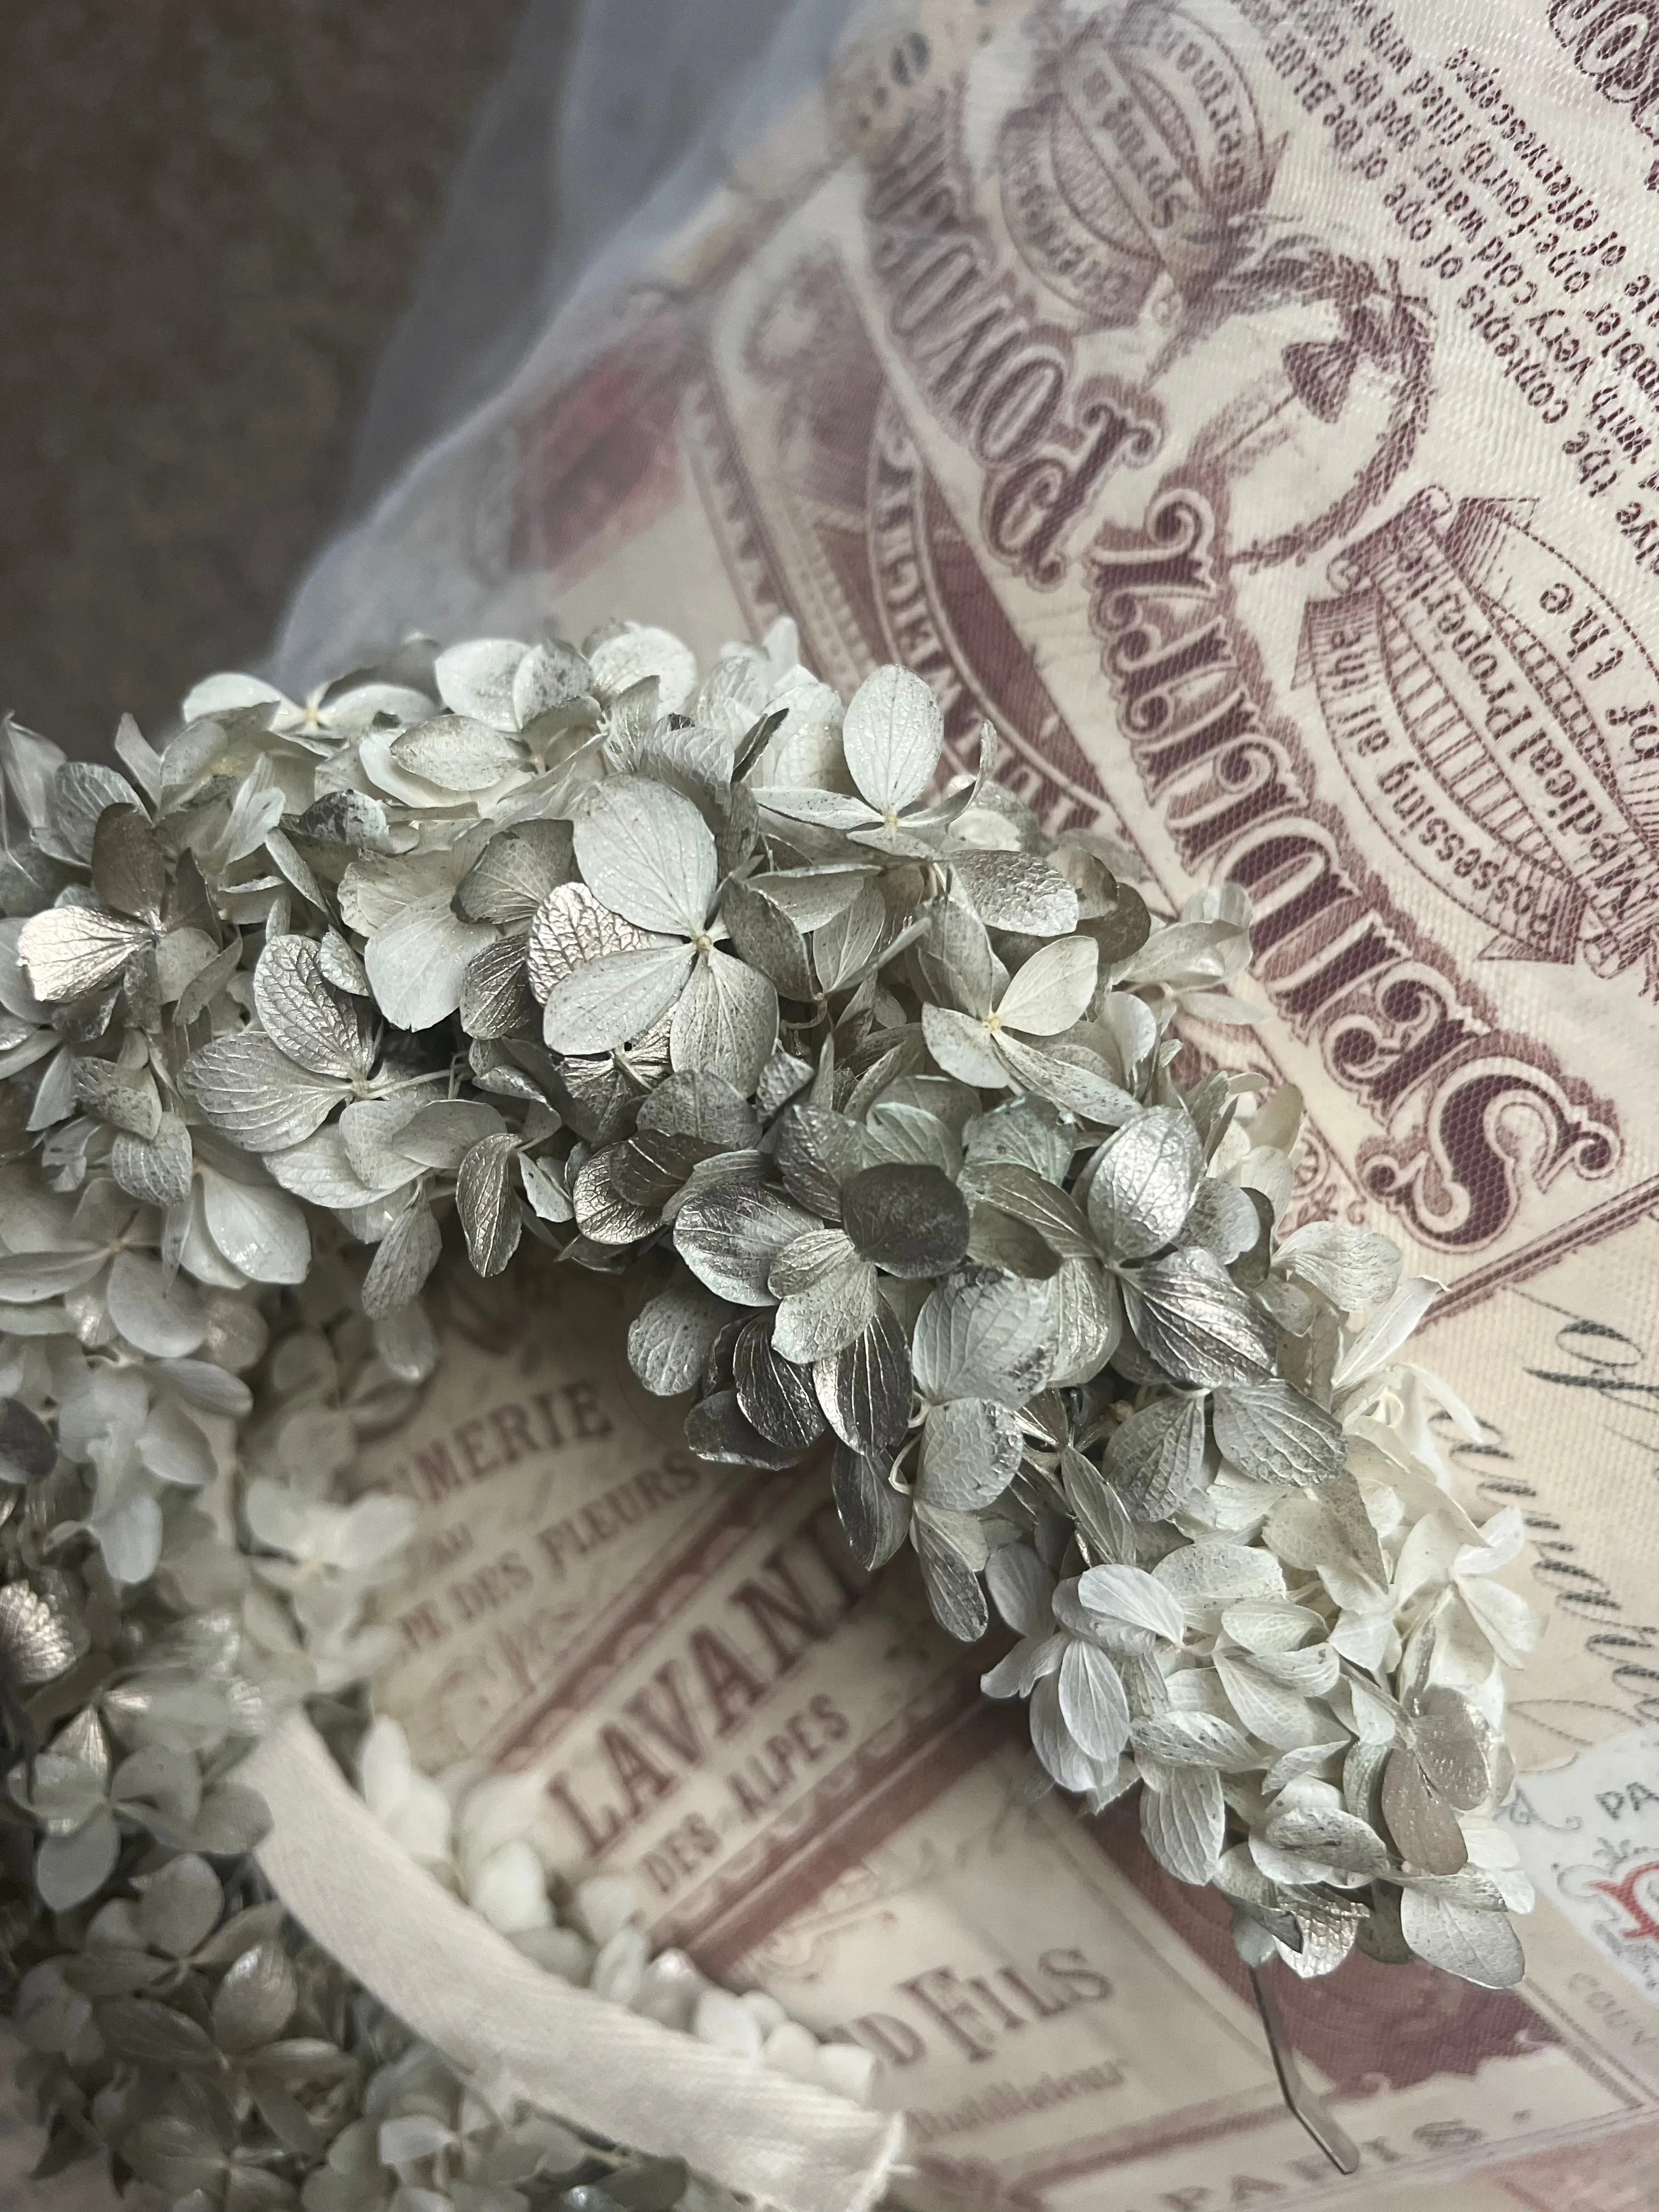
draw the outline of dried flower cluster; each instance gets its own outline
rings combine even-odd
[[[1529,1901],[1495,1810],[1509,1788],[1501,1673],[1536,1640],[1536,1617],[1492,1577],[1520,1547],[1515,1515],[1474,1528],[1449,1497],[1436,1431],[1468,1415],[1400,1350],[1431,1295],[1379,1236],[1323,1222],[1285,1235],[1300,1102],[1245,1073],[1177,1074],[1176,1014],[1246,1024],[1247,903],[1226,884],[1155,924],[1108,840],[1050,836],[994,776],[994,743],[940,789],[944,724],[925,684],[889,667],[846,703],[797,665],[788,624],[699,670],[665,632],[623,626],[586,642],[413,644],[295,704],[250,678],[210,678],[162,751],[124,723],[117,773],[6,727],[0,949],[0,1640],[15,1832],[50,1923],[13,1887],[3,1908],[55,2159],[102,2139],[143,2186],[251,2212],[302,2193],[311,2212],[377,2203],[401,2180],[506,2212],[569,2185],[541,2121],[490,2120],[254,1896],[246,1861],[263,1811],[233,1777],[239,1752],[289,1703],[334,1697],[378,1663],[369,1607],[410,1531],[407,1504],[341,1488],[359,1437],[432,1370],[437,1342],[420,1301],[452,1218],[477,1271],[499,1273],[527,1234],[578,1265],[647,1274],[629,1355],[650,1389],[691,1395],[688,1441],[733,1469],[787,1468],[828,1443],[848,1540],[872,1569],[909,1545],[944,1627],[973,1641],[998,1611],[1020,1640],[984,1677],[991,1695],[1027,1697],[1038,1759],[1095,1808],[1139,1783],[1146,1841],[1170,1872],[1227,1894],[1243,1954],[1322,1973],[1352,1946],[1504,1984],[1522,1965],[1505,1911]]]
[[[273,1344],[252,1285],[205,1285],[182,1268],[168,1286],[155,1249],[158,1227],[100,1176],[76,1196],[53,1194],[14,1169],[0,1186],[4,1334],[0,1342],[0,1668],[12,1765],[0,1912],[11,2023],[27,2051],[20,2072],[48,2130],[39,2174],[106,2149],[131,2212],[161,2212],[182,2202],[222,2212],[375,2212],[417,2202],[429,2212],[594,2212],[593,2183],[633,2212],[666,2212],[688,2190],[677,2162],[638,2160],[459,2078],[436,2052],[416,2041],[289,1920],[247,1856],[269,1826],[265,1806],[235,1775],[252,1741],[297,1699],[349,1734],[353,1717],[331,1698],[385,1657],[386,1638],[365,1620],[375,1588],[395,1572],[414,1517],[406,1500],[331,1495],[361,1431],[380,1426],[405,1392],[375,1355],[349,1269],[319,1262]],[[167,1349],[139,1349],[170,1328]]]

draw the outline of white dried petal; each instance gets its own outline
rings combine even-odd
[[[519,663],[513,675],[511,704],[516,726],[521,727],[580,697],[591,688],[592,675],[587,661],[573,646],[562,641],[552,641],[533,645]]]
[[[1157,1579],[1179,1601],[1191,1626],[1204,1632],[1218,1627],[1222,1613],[1227,1607],[1244,1599],[1284,1599],[1285,1593],[1285,1576],[1277,1560],[1269,1553],[1250,1546],[1219,1539],[1205,1539],[1171,1551],[1152,1570]]]
[[[1514,1986],[1525,1972],[1522,1948],[1506,1916],[1500,1911],[1475,1910],[1416,1887],[1407,1887],[1401,1899],[1401,1929],[1413,1951],[1428,1963],[1482,1987],[1496,1989]]]
[[[526,1196],[534,1212],[541,1220],[555,1223],[567,1222],[574,1218],[574,1206],[564,1185],[550,1164],[526,1154],[519,1155],[519,1175]]]
[[[1241,1772],[1261,1769],[1263,1759],[1238,1729],[1222,1717],[1200,1711],[1176,1711],[1135,1721],[1133,1734],[1136,1752],[1166,1766],[1194,1765],[1214,1768],[1218,1772]]]
[[[946,1174],[935,1166],[889,1163],[862,1169],[848,1179],[840,1194],[842,1226],[859,1254],[892,1275],[908,1279],[933,1279],[948,1273],[967,1254],[970,1226],[969,1206]]]
[[[94,887],[106,905],[159,929],[167,888],[167,860],[147,816],[137,806],[117,804],[106,806],[98,817],[92,846],[91,869]]]
[[[654,1203],[642,1206],[630,1200],[617,1186],[617,1171],[624,1156],[625,1147],[613,1146],[592,1155],[579,1170],[571,1191],[575,1218],[581,1233],[596,1244],[619,1247],[638,1243],[653,1236],[661,1224],[660,1208]]]
[[[1430,1688],[1412,1716],[1412,1741],[1414,1756],[1436,1790],[1453,1806],[1468,1812],[1484,1803],[1490,1789],[1490,1727],[1461,1695],[1437,1685]]]
[[[41,1001],[54,1002],[77,998],[115,981],[138,948],[151,942],[151,933],[146,924],[90,906],[59,906],[35,915],[22,925],[18,948],[32,990]]]
[[[877,2063],[875,2055],[860,2045],[846,2042],[830,2041],[819,2045],[817,2056],[818,2076],[824,2087],[859,2105],[869,2105],[872,2096]]]
[[[1036,1229],[1052,1250],[1062,1259],[1093,1256],[1096,1248],[1084,1215],[1071,1195],[1025,1163],[991,1158],[963,1168],[959,1188],[971,1204],[989,1206]]]
[[[1091,1644],[1073,1638],[1068,1639],[1057,1675],[1059,1711],[1073,1739],[1090,1758],[1104,1762],[1115,1761],[1128,1739],[1132,1717],[1121,1676],[1108,1653]]]
[[[385,1184],[365,1182],[354,1166],[339,1123],[319,1129],[292,1148],[267,1156],[266,1168],[280,1188],[312,1204],[344,1211],[368,1206],[385,1193]],[[410,1178],[400,1170],[392,1187]]]
[[[951,853],[951,863],[956,879],[982,921],[989,927],[1030,935],[1056,938],[1075,931],[1079,916],[1078,898],[1072,885],[1047,856],[1020,852],[963,850]]]
[[[1017,1408],[1045,1386],[1051,1357],[1051,1331],[1047,1286],[1007,1278],[986,1283],[953,1283],[936,1288],[921,1308],[913,1340],[913,1360],[917,1384],[927,1396],[939,1401],[968,1396],[994,1398]]]
[[[472,1266],[480,1277],[493,1277],[506,1268],[520,1240],[522,1221],[518,1199],[509,1180],[517,1141],[510,1133],[501,1131],[483,1136],[467,1151],[458,1169],[455,1200]]]
[[[852,987],[876,955],[887,926],[886,906],[875,885],[866,883],[851,902],[811,933],[811,959],[821,992],[830,994]]]
[[[78,1637],[63,1609],[20,1580],[0,1586],[0,1663],[13,1683],[26,1689],[55,1679],[73,1665],[85,1646],[83,1635]]]
[[[902,1079],[868,1106],[864,1127],[865,1148],[871,1164],[933,1168],[954,1184],[961,1166],[961,1141],[948,1121],[930,1108],[895,1095],[908,1083],[924,1081],[946,1088],[943,1079]],[[948,1096],[957,1096],[957,1085],[949,1085]]]
[[[1029,1717],[1033,1748],[1042,1768],[1059,1786],[1080,1793],[1092,1788],[1102,1774],[1103,1767],[1078,1745],[1060,1712],[1057,1674],[1061,1653],[1056,1655],[1054,1667],[1038,1678],[1030,1690]]]
[[[505,1933],[514,1934],[552,1925],[553,1915],[546,1893],[546,1876],[538,1853],[527,1839],[515,1838],[499,1845],[477,1869],[468,1881],[468,1896],[475,1910],[493,1926]]]
[[[928,1050],[937,1065],[946,1073],[977,1089],[1006,1089],[1010,1079],[1008,1072],[992,1048],[991,1034],[984,1021],[961,1011],[929,1005],[922,1008],[923,1031]]]
[[[855,1268],[870,1277],[873,1291],[873,1269],[860,1260],[844,1231],[838,1227],[819,1228],[814,1224],[781,1250],[771,1270],[769,1285],[775,1297],[781,1298],[800,1294],[847,1268]]]
[[[696,956],[687,944],[672,944],[609,954],[584,966],[553,987],[544,1008],[544,1038],[550,1049],[564,1054],[611,1054],[646,1035],[678,1000],[696,963]]]
[[[1052,1604],[1054,1578],[1031,1547],[1021,1542],[1003,1545],[991,1554],[986,1571],[986,1580],[999,1613],[1008,1626],[1024,1637],[1042,1637],[1052,1632],[1054,1624]]]
[[[919,1516],[913,1526],[916,1547],[931,1610],[939,1624],[960,1642],[975,1643],[988,1626],[988,1613],[984,1594],[977,1576],[951,1545],[942,1540],[936,1525]]]
[[[453,1172],[474,1146],[502,1132],[502,1118],[495,1108],[481,1100],[439,1098],[418,1106],[396,1129],[395,1149],[418,1165],[442,1172]]]
[[[1312,1608],[1284,1601],[1246,1600],[1227,1606],[1221,1617],[1221,1625],[1231,1639],[1254,1653],[1291,1651],[1323,1631],[1323,1618]]]
[[[74,1068],[74,1090],[78,1101],[112,1127],[144,1141],[153,1139],[159,1133],[162,1115],[160,1097],[149,1068],[131,1068],[116,1062],[82,1055],[76,1059]]]
[[[595,789],[585,804],[574,830],[574,852],[584,881],[611,911],[644,930],[693,937],[703,930],[714,896],[719,871],[714,837],[696,805],[678,793],[641,776],[612,776]]]
[[[830,1425],[841,1440],[855,1452],[875,1460],[884,1460],[902,1441],[909,1417],[912,1392],[908,1345],[891,1311],[879,1305],[872,1318],[831,1358],[819,1358],[813,1369],[817,1399]]]
[[[957,1511],[972,1511],[992,1504],[1006,1489],[1018,1469],[1024,1437],[1013,1409],[988,1398],[963,1398],[932,1409],[924,1425],[916,1495],[919,1502]]]
[[[319,946],[307,937],[292,934],[268,939],[253,971],[254,1006],[262,1028],[287,1058],[315,1074],[349,1081],[369,1072],[366,1043],[355,1018],[343,1009],[322,974]]]
[[[1178,1880],[1200,1886],[1214,1880],[1224,1832],[1224,1804],[1219,1775],[1212,1768],[1188,1765],[1170,1767],[1162,1778],[1162,1787],[1144,1789],[1141,1800],[1141,1831],[1156,1861]]]
[[[773,2027],[766,2035],[761,2053],[762,2063],[768,2067],[798,2080],[817,2085],[821,2080],[818,2042],[810,2031],[798,2023],[786,2020]]]
[[[922,909],[928,928],[914,950],[916,964],[930,994],[942,1004],[982,1022],[991,1013],[997,989],[1006,975],[993,952],[986,928],[977,916],[955,900],[939,900]]]
[[[765,2039],[762,2025],[741,1998],[719,1988],[708,1988],[697,1999],[692,2031],[698,2040],[744,2059],[759,2060]]]
[[[180,706],[180,719],[185,725],[249,707],[288,706],[283,694],[264,680],[237,672],[222,672],[198,681],[186,695]]]
[[[1136,1516],[1147,1521],[1164,1520],[1176,1511],[1199,1487],[1204,1473],[1205,1424],[1203,1399],[1186,1395],[1158,1398],[1128,1417],[1111,1433],[1104,1468]]]
[[[146,1945],[173,1960],[189,1958],[207,1938],[218,1922],[223,1908],[223,1894],[218,1877],[204,1859],[188,1852],[169,1861],[145,1883],[137,1909],[137,1932]]]
[[[1308,1488],[1328,1480],[1344,1464],[1346,1446],[1340,1427],[1330,1414],[1283,1379],[1276,1377],[1252,1386],[1217,1389],[1211,1402],[1217,1443],[1225,1457],[1249,1480],[1264,1482],[1293,1482]]]
[[[40,1844],[35,1863],[35,1883],[42,1904],[52,1911],[69,1911],[100,1890],[112,1873],[119,1850],[120,1835],[115,1820],[106,1809],[100,1809],[89,1820],[66,1836],[47,1835]]]
[[[781,994],[805,1001],[814,995],[814,978],[805,940],[796,922],[763,892],[763,885],[734,881],[727,884],[722,896],[721,916],[740,958],[769,980]]]
[[[854,833],[879,823],[881,817],[862,799],[823,789],[769,785],[757,793],[760,804],[769,811],[816,829]]]
[[[568,821],[534,819],[511,825],[493,838],[458,887],[455,904],[469,920],[514,926],[530,921],[551,891],[572,879],[574,871],[573,827]]]
[[[796,1454],[803,1453],[824,1433],[825,1419],[815,1393],[811,1371],[776,1354],[769,1340],[769,1323],[758,1316],[741,1328],[733,1348],[733,1384],[741,1413],[766,1441]]]
[[[1262,1658],[1247,1659],[1223,1650],[1215,1655],[1214,1666],[1234,1711],[1250,1733],[1278,1749],[1297,1748],[1322,1741],[1329,1723],[1316,1712],[1308,1698],[1275,1678]]]
[[[790,1193],[802,1204],[832,1221],[840,1214],[842,1185],[865,1165],[866,1147],[865,1130],[857,1123],[830,1109],[806,1103],[792,1105],[780,1120],[773,1141],[774,1157]]]
[[[495,940],[491,928],[466,921],[454,913],[447,891],[411,901],[387,923],[370,934],[364,957],[365,969],[379,1006],[389,1022],[400,1030],[416,1031],[434,1027],[459,1010],[467,969],[473,959]]]
[[[1191,1119],[1182,1109],[1158,1107],[1147,1109],[1122,1128],[1107,1143],[1088,1189],[1089,1224],[1104,1247],[1121,1261],[1143,1260],[1175,1242],[1186,1222],[1206,1171],[1203,1148]]]
[[[1314,1288],[1345,1313],[1371,1310],[1391,1297],[1401,1281],[1401,1257],[1398,1249],[1383,1236],[1343,1223],[1327,1221],[1309,1224],[1283,1242],[1278,1249],[1277,1263]]]
[[[1392,1752],[1383,1770],[1380,1794],[1381,1811],[1396,1849],[1407,1867],[1414,1872],[1448,1876],[1461,1872],[1468,1862],[1468,1851],[1462,1831],[1451,1808],[1431,1791],[1417,1759],[1412,1751],[1401,1746]]]
[[[58,768],[52,783],[50,806],[51,833],[40,840],[59,856],[85,864],[92,860],[98,824],[106,808],[128,807],[142,814],[137,793],[118,772],[100,763],[70,759]]]
[[[1302,1879],[1332,1880],[1349,1887],[1387,1872],[1390,1862],[1387,1846],[1367,1823],[1334,1805],[1307,1805],[1276,1810],[1260,1836],[1255,1855],[1260,1866],[1265,1853],[1291,1854],[1322,1871],[1305,1873]]]
[[[1293,1652],[1255,1652],[1255,1667],[1271,1681],[1282,1681],[1289,1690],[1297,1690],[1304,1697],[1329,1697],[1344,1667],[1335,1645],[1322,1642]]]
[[[1333,1378],[1334,1388],[1355,1387],[1385,1368],[1417,1327],[1443,1287],[1429,1277],[1404,1280],[1338,1360]]]
[[[118,1252],[112,1263],[106,1287],[106,1306],[112,1322],[134,1348],[158,1358],[181,1358],[195,1351],[207,1335],[207,1316],[196,1286],[182,1274],[169,1279],[161,1262],[149,1254],[130,1249]]]
[[[252,1031],[210,1042],[186,1064],[182,1079],[212,1125],[250,1151],[263,1153],[283,1150],[309,1136],[350,1091],[345,1082],[317,1076],[289,1060],[268,1038]]]
[[[728,1387],[708,1393],[699,1401],[686,1419],[684,1434],[687,1445],[696,1456],[718,1465],[774,1471],[795,1465],[801,1455],[795,1445],[778,1445],[761,1433],[744,1413],[734,1389]]]
[[[396,1217],[376,1249],[362,1291],[363,1312],[373,1320],[389,1315],[409,1304],[416,1296],[440,1257],[442,1235],[426,1200],[416,1198]]]
[[[730,1316],[731,1308],[699,1282],[688,1279],[674,1285],[647,1303],[629,1327],[628,1344],[630,1365],[648,1389],[657,1395],[673,1396],[692,1389],[703,1370],[716,1337]]]
[[[918,676],[893,665],[879,669],[862,683],[846,708],[842,726],[842,745],[848,766],[860,793],[878,814],[892,816],[920,797],[933,781],[945,740],[943,714],[930,688]]]
[[[507,736],[478,720],[452,713],[436,717],[395,737],[388,747],[389,760],[406,775],[416,778],[441,792],[471,794],[493,789],[521,766],[520,752]]]
[[[1487,1644],[1504,1665],[1517,1668],[1523,1665],[1541,1638],[1545,1624],[1543,1614],[1516,1593],[1486,1577],[1479,1580],[1465,1579],[1460,1583],[1458,1594],[1464,1609],[1473,1616]]]
[[[1209,1252],[1191,1248],[1150,1262],[1123,1280],[1126,1307],[1131,1328],[1146,1350],[1173,1376],[1194,1386],[1265,1381],[1273,1370],[1275,1346],[1272,1328]]]
[[[227,1969],[213,1997],[212,2015],[215,2039],[222,2051],[234,2054],[251,2051],[277,2039],[298,2002],[298,1984],[284,1948],[276,1940],[266,1940],[241,1954]]]
[[[723,951],[714,949],[696,961],[684,989],[675,1004],[671,1035],[671,1059],[677,1072],[705,1071],[718,1076],[744,1094],[750,1092],[777,1042],[778,1000],[771,981]]]
[[[699,1140],[726,1152],[752,1148],[760,1136],[760,1124],[745,1095],[711,1071],[693,1069],[678,1073],[661,1080],[640,1108],[638,1130],[659,1131]]]
[[[1006,1080],[1033,1092],[1081,1120],[1109,1127],[1130,1119],[1139,1110],[1137,1100],[1117,1085],[1103,1059],[1085,1044],[1064,1042],[1051,1048],[1033,1044],[1004,1029],[996,1037],[995,1048]]]
[[[523,941],[507,936],[487,947],[470,962],[464,977],[459,1010],[462,1024],[469,1036],[489,1040],[522,1035],[533,1021],[535,1008],[528,989]]]
[[[0,1253],[0,1301],[19,1306],[43,1304],[81,1285],[102,1270],[106,1255],[101,1251],[80,1251]],[[9,1316],[12,1328],[17,1323]]]
[[[1072,937],[1043,945],[1016,970],[996,1009],[1000,1024],[1030,1036],[1054,1036],[1073,1027],[1085,1014],[1093,994],[1098,966],[1098,949],[1091,938]]]
[[[1185,1637],[1186,1617],[1182,1604],[1164,1583],[1137,1566],[1109,1562],[1087,1569],[1079,1580],[1076,1596],[1086,1613],[1099,1621],[1150,1632],[1179,1645]]]
[[[1226,1267],[1262,1242],[1264,1218],[1252,1193],[1233,1183],[1218,1181],[1210,1176],[1200,1184],[1190,1213],[1181,1232],[1183,1243],[1203,1245]]]
[[[297,1284],[305,1280],[311,1258],[310,1236],[303,1210],[289,1193],[270,1185],[234,1180],[205,1166],[201,1169],[204,1221],[215,1246],[231,1265],[251,1280],[268,1284]]]
[[[831,1475],[832,1492],[848,1544],[866,1571],[872,1572],[893,1558],[908,1534],[911,1515],[909,1501],[892,1486],[884,1466],[840,1444],[833,1455]]]
[[[109,1510],[94,1513],[92,1523],[106,1571],[115,1583],[135,1586],[150,1580],[161,1559],[163,1529],[161,1515],[155,1499],[146,1492],[134,1491]]]
[[[148,1472],[158,1480],[187,1488],[201,1488],[213,1480],[216,1469],[212,1450],[201,1428],[173,1401],[163,1400],[154,1407],[137,1446],[139,1460]]]
[[[520,725],[514,702],[517,677],[531,649],[516,640],[477,637],[453,645],[435,656],[432,675],[444,704],[456,715],[474,717],[500,731],[512,731]]]
[[[600,700],[610,702],[641,683],[654,680],[662,714],[680,713],[696,688],[697,678],[696,657],[675,635],[661,628],[629,623],[591,647],[587,656],[592,689]]]
[[[690,1198],[676,1216],[674,1244],[695,1275],[719,1296],[738,1305],[761,1306],[775,1303],[768,1279],[775,1262],[793,1240],[817,1225],[780,1193],[750,1180],[715,1186]]]
[[[193,1149],[188,1128],[176,1115],[162,1114],[153,1138],[147,1139],[125,1132],[117,1136],[112,1146],[110,1167],[117,1183],[134,1199],[161,1209],[184,1203],[189,1194],[193,1170]]]
[[[569,1916],[579,1931],[594,1944],[602,1946],[612,1941],[622,1929],[642,1917],[646,1906],[638,1884],[631,1875],[621,1874],[592,1875],[575,1885],[571,1895]]]
[[[1047,1291],[1054,1314],[1053,1367],[1048,1379],[1052,1388],[1070,1388],[1092,1380],[1104,1366],[1122,1336],[1122,1302],[1116,1279],[1091,1261],[1075,1259],[1062,1261]]]
[[[779,1302],[774,1328],[774,1344],[784,1358],[814,1364],[836,1360],[878,1318],[882,1310],[874,1267],[857,1257],[842,1231],[811,1231],[787,1247],[769,1273],[769,1285]]]

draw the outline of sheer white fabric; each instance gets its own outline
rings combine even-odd
[[[607,318],[668,240],[689,223],[720,222],[746,189],[741,164],[772,125],[821,87],[836,41],[872,13],[901,21],[903,0],[873,10],[847,0],[588,0],[574,13],[559,0],[532,0],[507,70],[483,110],[417,295],[380,363],[358,441],[340,531],[301,585],[277,643],[272,673],[285,687],[302,687],[415,629],[450,635],[535,629],[546,612],[539,578],[496,565],[477,526],[497,495],[495,432],[538,392],[568,379],[611,325]]]

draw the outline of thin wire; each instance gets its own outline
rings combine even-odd
[[[1249,1978],[1285,2105],[1337,2169],[1346,2176],[1357,2172],[1361,2162],[1358,2147],[1329,2113],[1322,2100],[1305,2083],[1289,2042],[1276,1994],[1261,1968],[1250,1967]]]

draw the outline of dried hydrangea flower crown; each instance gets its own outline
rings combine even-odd
[[[994,776],[994,740],[939,788],[944,723],[925,684],[884,667],[844,703],[799,665],[785,624],[699,670],[678,639],[632,625],[572,645],[418,641],[295,704],[253,678],[210,678],[163,751],[123,724],[118,774],[8,727],[0,963],[6,1156],[0,1230],[0,1636],[15,1802],[48,1919],[9,1893],[23,2030],[59,2157],[102,2138],[147,2187],[219,2190],[240,2212],[302,2193],[310,2212],[379,2203],[402,2179],[453,2192],[498,2168],[527,2205],[617,2160],[521,2112],[462,2129],[465,2089],[264,1902],[249,1860],[264,1815],[234,1771],[248,1745],[305,1699],[344,1727],[339,1695],[381,1662],[371,1602],[411,1532],[407,1503],[339,1489],[357,1435],[431,1372],[437,1340],[420,1300],[453,1216],[472,1267],[495,1275],[529,1235],[575,1264],[648,1278],[628,1352],[651,1391],[694,1395],[686,1437],[706,1461],[774,1470],[832,1445],[834,1492],[852,1547],[872,1571],[912,1546],[939,1621],[974,1641],[996,1611],[1019,1638],[983,1677],[989,1695],[1024,1698],[1042,1767],[1095,1811],[1139,1784],[1142,1830],[1161,1865],[1229,1899],[1242,1955],[1319,1974],[1360,1947],[1503,1985],[1522,1965],[1507,1912],[1530,1901],[1496,1810],[1510,1788],[1502,1672],[1536,1641],[1533,1611],[1492,1577],[1520,1547],[1515,1514],[1474,1527],[1451,1498],[1436,1432],[1469,1417],[1401,1348],[1432,1295],[1381,1236],[1328,1221],[1277,1234],[1291,1200],[1300,1102],[1247,1074],[1177,1075],[1176,1017],[1246,1024],[1247,904],[1224,884],[1155,922],[1109,839],[1050,835]],[[370,1805],[550,1972],[600,1976],[611,1996],[692,2016],[610,1898],[597,1925],[556,1926],[542,1869],[494,1808],[459,1828],[382,1725],[363,1748]],[[724,2016],[707,2033],[755,2048],[785,2023]],[[854,2087],[794,2032],[793,2064]],[[192,2067],[235,2091],[196,2097]]]

